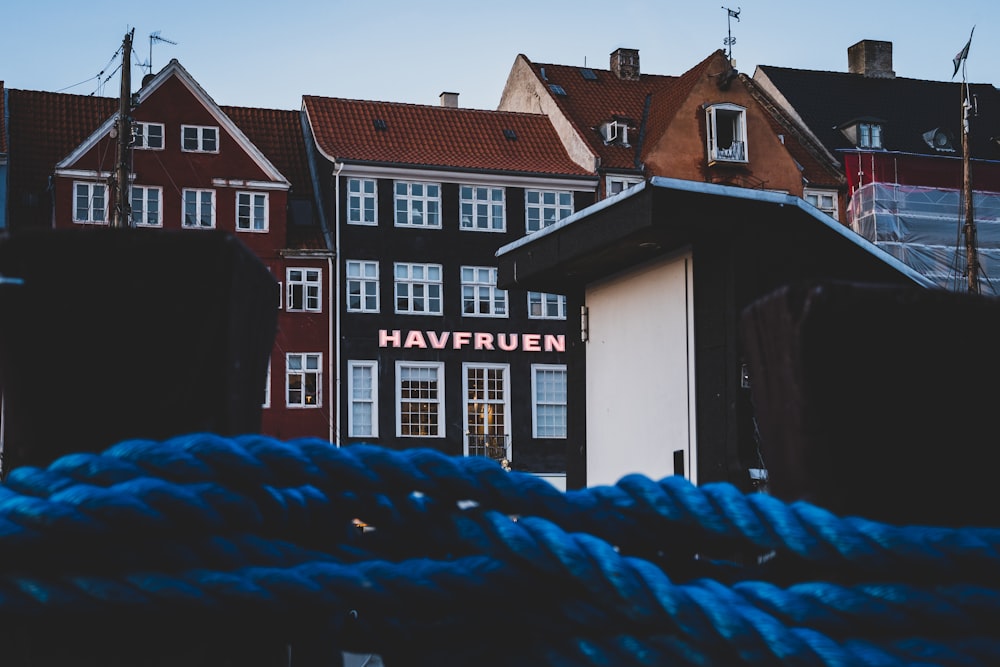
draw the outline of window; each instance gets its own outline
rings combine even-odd
[[[462,312],[464,316],[497,317],[507,317],[507,291],[496,288],[497,269],[492,267],[462,266],[461,271],[462,293]]]
[[[462,185],[460,189],[460,229],[501,232],[505,231],[505,217],[504,188],[480,186]]]
[[[288,353],[286,357],[286,406],[293,407],[315,408],[321,405],[320,389],[322,376],[321,367],[322,353]]]
[[[573,198],[571,192],[564,191],[527,190],[525,194],[526,202],[526,227],[528,234],[549,226],[573,213]]]
[[[209,152],[214,153],[218,152],[218,127],[182,125],[181,128],[182,146],[182,150],[189,152]]]
[[[802,197],[809,203],[835,219],[838,217],[838,200],[836,191],[816,190],[805,189]]]
[[[286,268],[287,299],[286,297],[287,311],[310,312],[321,312],[321,281],[322,269],[296,268]]]
[[[396,263],[394,267],[395,283],[395,313],[404,314],[442,315],[442,266],[435,264],[422,264]]]
[[[507,364],[463,364],[463,371],[465,387],[465,424],[466,444],[465,453],[469,456],[487,456],[496,460],[511,460],[508,423],[508,419],[510,403],[509,368]]]
[[[135,122],[133,128],[134,141],[133,146],[138,149],[152,149],[161,150],[164,146],[164,125],[159,123]]]
[[[348,224],[377,225],[377,182],[373,179],[350,178],[347,182],[348,198]]]
[[[612,120],[603,124],[602,128],[602,132],[605,144],[615,144],[625,146],[629,146],[628,137],[628,126],[627,122],[620,120]]]
[[[188,228],[215,228],[214,214],[215,210],[215,194],[214,190],[183,189],[184,213],[182,226]]]
[[[263,408],[269,408],[271,403],[270,399],[271,395],[271,360],[269,359],[267,364],[265,384],[264,385],[264,399],[262,405]]]
[[[881,124],[870,122],[860,122],[858,128],[858,146],[862,148],[874,148],[878,149],[882,148],[881,135]]]
[[[606,182],[606,196],[612,196],[621,192],[643,181],[643,179],[638,177],[620,176],[608,176]]]
[[[267,193],[237,192],[237,201],[236,230],[241,231],[255,231],[266,232],[268,228],[268,198]]]
[[[379,266],[377,261],[368,261],[348,260],[346,264],[347,284],[347,311],[352,312],[366,312],[375,313],[379,312]]]
[[[528,292],[528,317],[531,319],[566,319],[566,297],[561,295],[537,292]]]
[[[349,399],[350,403],[348,431],[350,437],[378,437],[378,407],[377,398],[378,392],[377,361],[355,361],[348,361],[349,387]]]
[[[132,225],[136,227],[158,227],[162,226],[161,208],[162,188],[158,187],[140,186],[132,185],[131,190],[131,215]]]
[[[440,185],[433,183],[427,183],[396,181],[395,186],[395,226],[416,226],[440,228]]]
[[[397,381],[396,392],[397,414],[397,437],[444,437],[444,395],[443,362],[412,362],[396,361]]]
[[[748,155],[746,141],[746,114],[744,108],[733,104],[718,104],[706,107],[706,114],[709,162],[748,162]]]
[[[552,365],[532,364],[532,406],[533,438],[567,438],[567,374],[565,365]]]
[[[74,182],[74,210],[73,221],[80,223],[95,223],[102,224],[107,223],[107,191],[105,183],[87,182]]]

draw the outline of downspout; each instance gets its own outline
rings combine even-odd
[[[331,296],[331,316],[334,320],[329,328],[330,332],[330,344],[334,359],[335,369],[330,373],[335,401],[333,414],[334,418],[330,425],[330,440],[336,447],[341,447],[341,379],[339,374],[341,368],[340,329],[341,325],[339,289],[341,283],[340,240],[341,222],[339,198],[339,176],[345,164],[335,162],[333,174],[334,183],[335,229],[334,235],[335,243],[333,256],[328,260],[331,264],[330,279],[334,281],[334,290]],[[334,423],[337,427],[334,434]],[[331,266],[333,262],[337,262],[335,266]]]

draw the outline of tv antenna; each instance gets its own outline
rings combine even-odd
[[[156,31],[149,34],[149,60],[147,64],[149,70],[149,74],[152,74],[152,49],[154,41],[157,42],[163,42],[168,44],[177,45],[177,42],[168,39],[161,36],[160,31]]]
[[[731,33],[731,22],[734,17],[739,23],[739,17],[741,10],[739,6],[735,11],[724,6],[721,8],[727,10],[727,36],[723,41],[724,45],[728,46],[727,57],[731,63],[732,61],[732,45],[737,42]]]

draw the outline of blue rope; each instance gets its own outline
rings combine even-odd
[[[532,475],[505,471],[488,459],[449,457],[432,450],[394,451],[369,445],[338,448],[315,438],[285,442],[261,436],[225,438],[205,433],[162,441],[126,440],[100,454],[71,454],[44,468],[15,468],[0,489],[0,618],[205,613],[209,610],[293,617],[309,612],[329,619],[329,639],[348,651],[381,653],[389,664],[465,664],[478,660],[495,664],[884,665],[1000,665],[995,619],[1000,617],[1000,533],[997,529],[886,525],[855,517],[839,517],[807,503],[784,503],[764,494],[743,494],[726,483],[695,486],[677,476],[655,481],[633,474],[612,485],[562,493]],[[761,565],[704,556],[726,552],[769,556]],[[496,634],[518,639],[497,648]]]

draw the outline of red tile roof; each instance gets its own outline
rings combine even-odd
[[[227,106],[220,107],[236,124],[248,138],[291,183],[290,197],[305,198],[312,198],[313,191],[299,111],[278,110]]]
[[[53,174],[56,163],[66,157],[100,125],[117,111],[118,100],[112,98],[12,89],[8,89],[9,144],[9,226],[18,228],[51,226],[51,208],[48,189],[49,177]]]
[[[600,157],[601,166],[606,169],[637,169],[639,161],[637,153],[639,146],[638,128],[646,116],[647,99],[651,96],[666,96],[677,81],[676,76],[641,74],[637,80],[621,79],[610,70],[606,70],[563,65],[533,63],[521,54],[522,58],[529,64],[537,77],[547,86],[557,85],[567,94],[561,95],[553,92],[551,96],[566,117],[574,122],[592,151]],[[627,117],[637,125],[630,129],[629,140],[630,146],[615,144],[606,145],[600,131],[601,125],[610,120],[612,113]],[[582,72],[585,68],[591,70],[596,78],[585,78]]]
[[[303,96],[303,104],[320,152],[332,159],[367,163],[569,176],[594,176],[570,159],[549,119],[545,115],[310,96]],[[506,130],[513,131],[516,140],[505,137]],[[377,129],[376,123],[383,120],[385,129]]]
[[[706,71],[713,60],[718,61],[726,57],[721,49],[712,54],[680,76],[673,79],[670,85],[659,90],[652,95],[649,107],[649,115],[647,123],[646,135],[654,140],[664,134],[679,110],[688,98],[696,84],[705,76]],[[644,162],[655,141],[650,141],[640,148],[643,152],[641,156]]]

